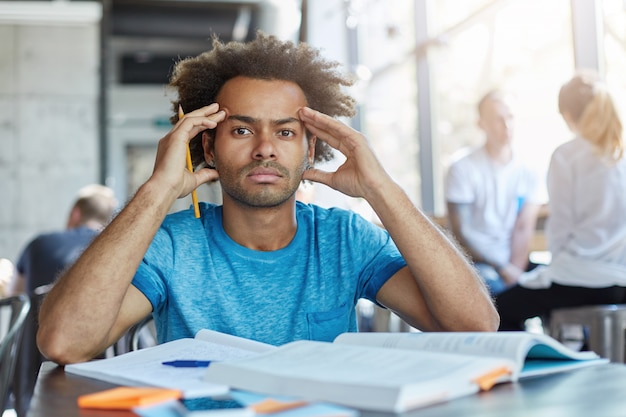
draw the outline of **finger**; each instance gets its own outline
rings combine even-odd
[[[304,171],[303,176],[302,175],[303,180],[308,180],[330,186],[332,174],[326,171],[314,168]]]
[[[218,123],[224,120],[226,115],[225,110],[216,111],[218,108],[217,104],[205,107],[185,115],[176,125],[174,129],[181,129],[181,131],[186,132],[190,139],[194,137],[199,133],[207,129],[212,129],[216,127]]]
[[[213,169],[205,168],[201,168],[194,172],[194,176],[196,180],[196,187],[206,183],[214,182],[219,179],[219,175],[217,170]]]
[[[214,114],[218,113],[219,107],[218,103],[212,103],[212,104],[197,109],[188,113],[184,113],[184,109],[181,105],[180,110],[183,111],[183,117],[179,119],[181,120],[184,118],[201,117],[208,117]],[[179,112],[180,117],[181,112]]]
[[[358,134],[358,132],[336,119],[307,107],[303,107],[300,111],[300,117],[310,131],[319,138],[327,143],[331,146],[337,149],[350,138]]]

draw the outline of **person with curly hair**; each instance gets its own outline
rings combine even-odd
[[[341,90],[352,82],[338,71],[338,64],[321,58],[318,49],[258,33],[254,41],[247,43],[213,41],[213,50],[177,63],[170,82],[179,95],[173,103],[172,129],[159,143],[153,174],[103,233],[57,283],[42,306],[38,343],[44,355],[60,364],[88,360],[117,340],[128,328],[150,314],[154,317],[159,343],[195,335],[197,331],[206,328],[275,345],[301,339],[331,341],[340,333],[357,330],[356,302],[364,297],[396,313],[414,327],[431,331],[495,331],[499,319],[485,286],[460,251],[412,202],[381,166],[364,136],[335,118],[354,114],[354,100]],[[350,211],[296,202],[296,192],[302,180],[321,183],[350,196],[361,197],[368,201],[381,219],[384,230]],[[200,203],[200,219],[189,210],[167,214],[173,202],[202,184],[219,179],[223,198],[222,205]],[[347,158],[334,173],[314,168],[315,163],[332,157],[334,148]],[[194,173],[185,168],[188,143],[193,151]],[[179,105],[187,112],[181,119],[176,115]]]
[[[522,330],[526,319],[538,316],[547,318],[553,309],[588,305],[622,303],[626,295],[626,166],[621,119],[608,89],[595,72],[585,70],[579,72],[560,88],[558,107],[564,121],[576,137],[560,146],[553,152],[548,172],[549,214],[546,225],[546,238],[552,257],[551,264],[521,275],[519,284],[500,294],[496,299],[501,318],[500,330]]]

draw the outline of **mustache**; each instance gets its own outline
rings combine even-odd
[[[288,170],[283,166],[276,162],[272,161],[255,161],[243,167],[241,171],[243,175],[247,175],[250,171],[256,168],[268,168],[273,169],[277,171],[284,177],[288,178],[291,176]]]

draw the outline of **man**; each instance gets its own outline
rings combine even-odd
[[[84,249],[111,219],[118,203],[111,188],[96,184],[91,184],[80,189],[68,216],[66,230],[42,234],[33,239],[26,247],[20,256],[16,266],[18,274],[12,282],[10,292],[14,294],[25,292],[32,296],[37,287],[53,283],[57,276],[68,266],[75,261]]]
[[[75,261],[85,248],[111,219],[117,206],[117,202],[112,189],[98,184],[91,184],[80,189],[69,214],[65,230],[41,234],[33,239],[25,248],[19,258],[16,267],[17,273],[9,286],[11,295],[26,292],[32,299],[32,307],[26,320],[17,360],[13,388],[15,399],[15,409],[18,416],[26,416],[42,357],[36,346],[37,314],[36,289],[42,286],[52,284],[60,273]]]
[[[449,222],[453,233],[472,259],[494,296],[516,283],[521,273],[527,269],[530,244],[539,210],[538,183],[537,177],[514,157],[512,148],[513,126],[513,115],[509,96],[501,91],[495,90],[486,94],[479,102],[478,108],[479,118],[478,124],[485,134],[484,144],[453,163],[450,167],[446,181],[446,196]]]
[[[159,143],[153,174],[121,212],[58,283],[43,303],[38,343],[45,355],[60,364],[87,360],[117,340],[133,324],[152,312],[160,342],[191,336],[204,327],[277,345],[296,339],[330,340],[343,331],[356,331],[355,303],[364,296],[396,312],[413,326],[427,330],[496,330],[499,319],[486,289],[463,256],[413,204],[379,164],[364,136],[325,114],[346,116],[352,114],[354,101],[340,90],[351,83],[335,70],[336,64],[324,60],[314,48],[258,34],[256,40],[246,44],[213,42],[213,50],[178,63],[170,84],[179,90],[174,112],[180,104],[187,113]],[[348,195],[365,198],[377,212],[388,233],[351,212],[296,203],[295,194],[302,179],[325,184]],[[202,204],[200,220],[187,210],[165,217],[172,203],[201,184],[220,179],[224,205]],[[332,145],[348,158],[335,172],[323,172],[313,168],[314,162],[330,157]],[[192,173],[185,169],[187,147],[191,139],[194,163],[208,164]]]

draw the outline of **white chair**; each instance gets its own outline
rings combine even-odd
[[[104,355],[105,358],[108,358],[144,348],[157,345],[156,331],[154,321],[152,315],[150,314],[133,326],[114,344],[108,348]]]
[[[156,330],[154,321],[152,315],[149,315],[130,329],[128,335],[129,346],[128,347],[129,351],[133,351],[157,345]]]

